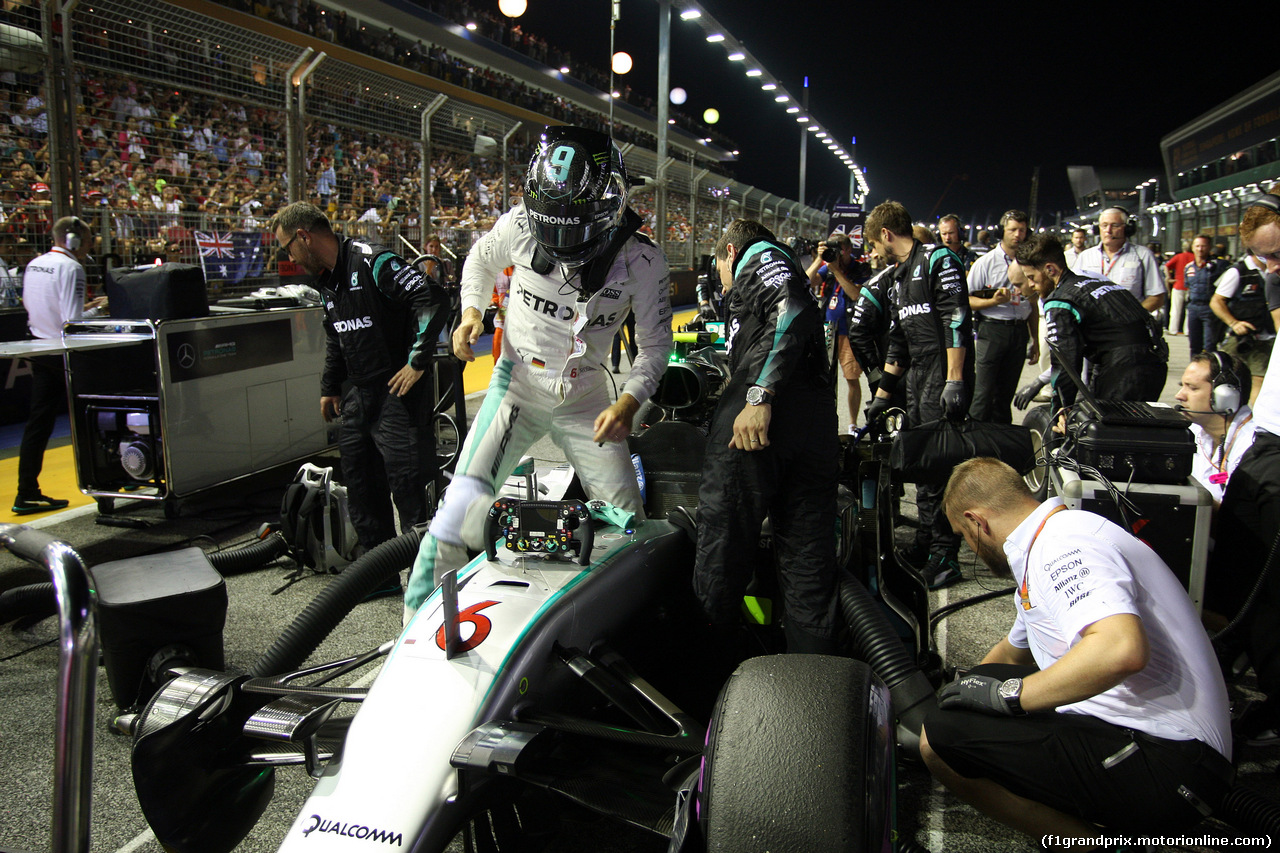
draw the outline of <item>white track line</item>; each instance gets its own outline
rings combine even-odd
[[[148,842],[155,840],[154,834],[149,827],[122,847],[117,849],[116,853],[131,853],[141,847]]]
[[[929,810],[927,824],[929,841],[928,848],[932,851],[941,851],[945,849],[944,812],[944,788],[936,779],[931,781],[931,791],[929,795]],[[947,633],[947,619],[942,619],[936,633],[937,652],[942,660],[946,661]],[[948,604],[949,596],[949,588],[942,588],[934,609],[940,609]],[[926,624],[925,631],[929,630]]]

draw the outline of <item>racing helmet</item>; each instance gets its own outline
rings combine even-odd
[[[569,267],[579,267],[596,257],[605,247],[624,214],[629,186],[625,168],[620,152],[610,137],[600,132],[572,126],[548,127],[544,131],[529,166],[524,189],[524,206],[531,234],[543,252],[551,258]]]

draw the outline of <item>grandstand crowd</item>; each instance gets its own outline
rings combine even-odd
[[[189,49],[157,35],[153,56],[125,22],[91,9],[76,31],[99,62],[78,67],[75,128],[80,156],[81,214],[93,224],[96,252],[113,252],[128,264],[158,258],[191,262],[197,257],[192,233],[262,229],[273,211],[288,200],[284,111],[258,105],[276,83],[263,68],[246,68],[248,88],[243,99],[209,94],[209,71]],[[307,127],[305,197],[329,212],[338,229],[396,245],[400,234],[419,247],[433,231],[462,251],[502,213],[502,164],[499,159],[435,148],[431,171],[433,222],[424,230],[420,208],[421,144],[416,138],[367,131],[313,117]],[[0,264],[14,271],[50,247],[52,177],[49,164],[47,94],[42,76],[8,75],[5,97],[0,97]],[[560,119],[590,125],[604,120],[493,71],[470,67],[437,46],[414,45],[390,32],[374,37],[368,29],[305,1],[253,3],[228,0],[228,5],[313,34]],[[570,65],[572,59],[540,38],[485,13],[475,14],[465,4],[423,1],[427,11],[456,20],[476,20],[486,36],[540,61]],[[688,197],[668,195],[666,241],[712,243],[725,215],[713,199],[698,199],[697,235],[690,222]],[[519,200],[528,140],[515,137],[509,153],[508,205]],[[30,2],[6,3],[3,20],[17,26],[38,27],[38,8]],[[637,194],[632,202],[651,235],[659,236],[651,195]],[[574,73],[590,85],[609,82],[587,66],[573,63]],[[150,70],[159,82],[137,76],[137,67]],[[314,100],[341,96],[319,88]]]

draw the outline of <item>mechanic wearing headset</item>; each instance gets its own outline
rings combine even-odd
[[[643,222],[627,205],[628,179],[620,153],[608,135],[578,127],[547,127],[528,169],[523,202],[502,216],[467,256],[462,275],[462,321],[452,337],[455,354],[468,362],[475,359],[471,348],[483,332],[483,313],[497,273],[514,264],[502,353],[494,368],[487,395],[460,452],[455,475],[420,547],[405,598],[406,622],[447,571],[461,568],[468,560],[467,549],[482,550],[487,517],[496,493],[532,442],[548,434],[565,453],[589,496],[638,514],[643,509],[637,479],[625,442],[637,410],[656,388],[672,346],[668,267],[663,251],[636,231]],[[635,313],[638,354],[617,401],[610,404],[606,360],[613,337],[630,313]]]
[[[1244,400],[1244,389],[1250,387],[1251,375],[1247,366],[1233,356],[1220,352],[1210,351],[1195,354],[1184,371],[1176,398],[1178,408],[1191,423],[1190,429],[1196,440],[1197,452],[1193,460],[1192,475],[1213,497],[1215,507],[1220,506],[1230,477],[1253,442],[1255,435],[1252,410]]]
[[[98,315],[107,298],[100,297],[86,303],[86,274],[82,263],[89,253],[90,233],[88,225],[77,217],[62,217],[52,228],[53,249],[29,262],[23,275],[23,302],[28,315],[28,324],[33,338],[50,340],[61,339],[64,323]],[[19,450],[18,488],[12,511],[17,516],[65,508],[70,503],[65,499],[53,499],[42,494],[38,482],[43,465],[43,458],[55,423],[59,405],[65,398],[64,366],[62,356],[36,356],[28,359],[31,370],[30,410]]]
[[[838,441],[836,407],[827,358],[822,313],[809,288],[808,278],[790,251],[760,222],[740,219],[732,222],[715,246],[716,264],[725,297],[730,378],[712,418],[700,488],[694,587],[725,655],[734,656],[742,598],[748,585],[764,518],[771,519],[786,615],[784,625],[788,653],[834,653],[835,543]]]
[[[1048,849],[1095,847],[1108,830],[1137,835],[1171,835],[1188,829],[1221,805],[1234,777],[1227,691],[1211,645],[1184,588],[1155,552],[1126,530],[1091,512],[1067,509],[1060,498],[1037,502],[1018,473],[998,459],[976,458],[955,467],[942,501],[951,525],[992,569],[1015,580],[1015,621],[1009,634],[992,648],[980,664],[940,690],[938,707],[925,716],[920,750],[932,775],[959,797],[991,817],[1037,839]]]
[[[434,354],[435,343],[446,322],[448,298],[442,287],[384,247],[336,235],[323,211],[306,201],[282,207],[269,224],[286,255],[316,277],[325,310],[326,353],[321,382],[320,414],[326,423],[341,415],[338,440],[352,520],[360,545],[367,550],[396,536],[392,502],[393,498],[403,531],[427,519],[425,488],[435,476],[435,450],[430,421],[430,382],[418,383]],[[340,396],[346,380],[352,384],[345,396]],[[386,591],[397,592],[398,579]]]

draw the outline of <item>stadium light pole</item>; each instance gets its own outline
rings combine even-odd
[[[798,194],[799,201],[803,204],[805,200],[807,164],[807,149],[808,131],[803,124],[800,130],[799,187]],[[809,100],[809,80],[806,75],[803,82],[802,107],[804,114],[808,114]]]
[[[655,235],[656,241],[665,251],[666,245],[666,189],[665,174],[667,161],[670,75],[670,40],[671,0],[658,0],[659,23],[658,32],[658,80],[657,149],[656,153],[657,175],[655,214],[657,219],[659,233]]]

